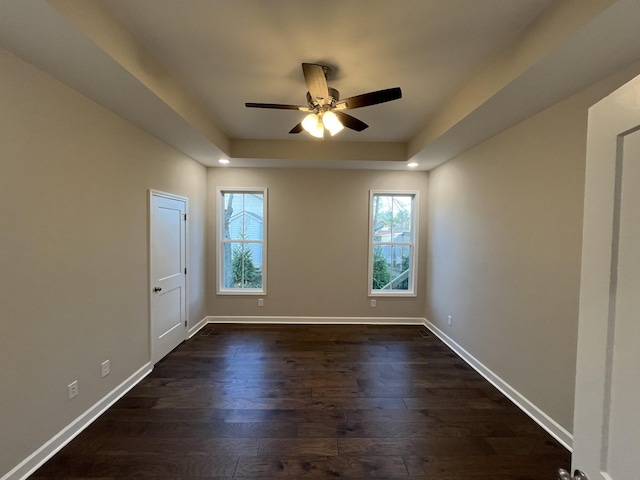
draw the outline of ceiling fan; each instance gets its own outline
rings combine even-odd
[[[318,138],[323,138],[326,129],[333,136],[346,127],[359,132],[367,128],[367,124],[344,112],[343,111],[378,104],[402,98],[401,88],[397,87],[367,93],[340,100],[338,91],[327,86],[327,77],[332,70],[328,67],[323,65],[307,63],[302,63],[303,74],[308,88],[306,106],[265,103],[245,103],[245,107],[275,109],[296,110],[309,113],[304,119],[290,130],[289,134],[297,134],[304,130]]]

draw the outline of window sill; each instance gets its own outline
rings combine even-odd
[[[266,290],[237,289],[239,290],[220,290],[216,292],[217,295],[230,296],[266,296]]]
[[[413,292],[402,292],[395,291],[391,292],[369,292],[368,297],[387,297],[406,298],[417,297],[417,293]]]

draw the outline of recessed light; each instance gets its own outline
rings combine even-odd
[[[224,159],[219,159],[218,162],[222,164],[228,164],[231,162],[227,159],[226,159],[222,158]]]
[[[416,162],[412,162],[407,164],[408,167],[413,168],[417,167],[419,164]]]

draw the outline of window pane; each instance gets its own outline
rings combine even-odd
[[[411,247],[409,246],[393,246],[393,257],[391,277],[391,289],[396,290],[409,290],[410,269]]]
[[[224,288],[234,288],[233,277],[233,270],[232,266],[233,250],[238,247],[239,244],[229,243],[224,243],[222,248],[223,252],[223,282]]]
[[[375,290],[390,289],[391,271],[391,257],[392,255],[391,246],[387,245],[383,245],[379,246],[375,246],[373,250],[372,289]]]
[[[392,197],[383,195],[375,195],[373,199],[373,220],[374,242],[388,242],[391,238],[391,223],[392,201]]]
[[[410,241],[397,238],[402,235],[408,238],[411,232],[411,215],[412,199],[408,196],[394,196],[392,206],[392,218],[391,223],[394,236],[394,241]]]
[[[245,277],[248,287],[245,288],[262,288],[262,267],[263,245],[260,243],[244,243],[245,251],[245,256],[250,259],[253,265],[253,270],[249,269],[250,273],[249,277]],[[245,261],[245,275],[247,272],[247,266]]]
[[[400,195],[374,195],[373,204],[373,242],[409,242],[411,234],[412,200],[412,196]]]
[[[224,244],[224,284],[225,288],[262,288],[262,245],[258,244],[229,242]]]
[[[224,211],[225,227],[224,238],[236,240],[263,240],[263,193],[258,193],[226,192],[224,195],[224,203],[225,207]]]

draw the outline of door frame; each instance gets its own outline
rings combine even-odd
[[[161,197],[184,202],[185,208],[186,221],[183,223],[185,231],[185,265],[187,265],[187,274],[185,274],[185,315],[186,323],[184,326],[184,340],[188,339],[189,311],[189,277],[188,273],[189,257],[189,198],[155,189],[148,189],[149,194],[147,198],[148,220],[147,230],[148,236],[147,252],[148,262],[148,276],[147,280],[148,302],[148,327],[149,339],[148,358],[152,365],[154,357],[153,352],[154,347],[153,334],[153,312],[152,305],[154,293],[152,292],[154,282],[152,276],[153,269],[152,248],[152,227],[154,215],[153,208],[153,197]]]
[[[609,478],[600,471],[607,454],[608,430],[607,412],[609,407],[616,317],[618,244],[619,244],[623,164],[622,146],[624,137],[637,131],[638,95],[640,88],[640,75],[589,108],[587,145],[580,297],[574,419],[573,468],[584,470],[592,480]],[[613,117],[608,111],[611,104],[623,106]],[[600,445],[600,452],[592,454],[591,444]],[[586,424],[584,418],[594,419]]]

